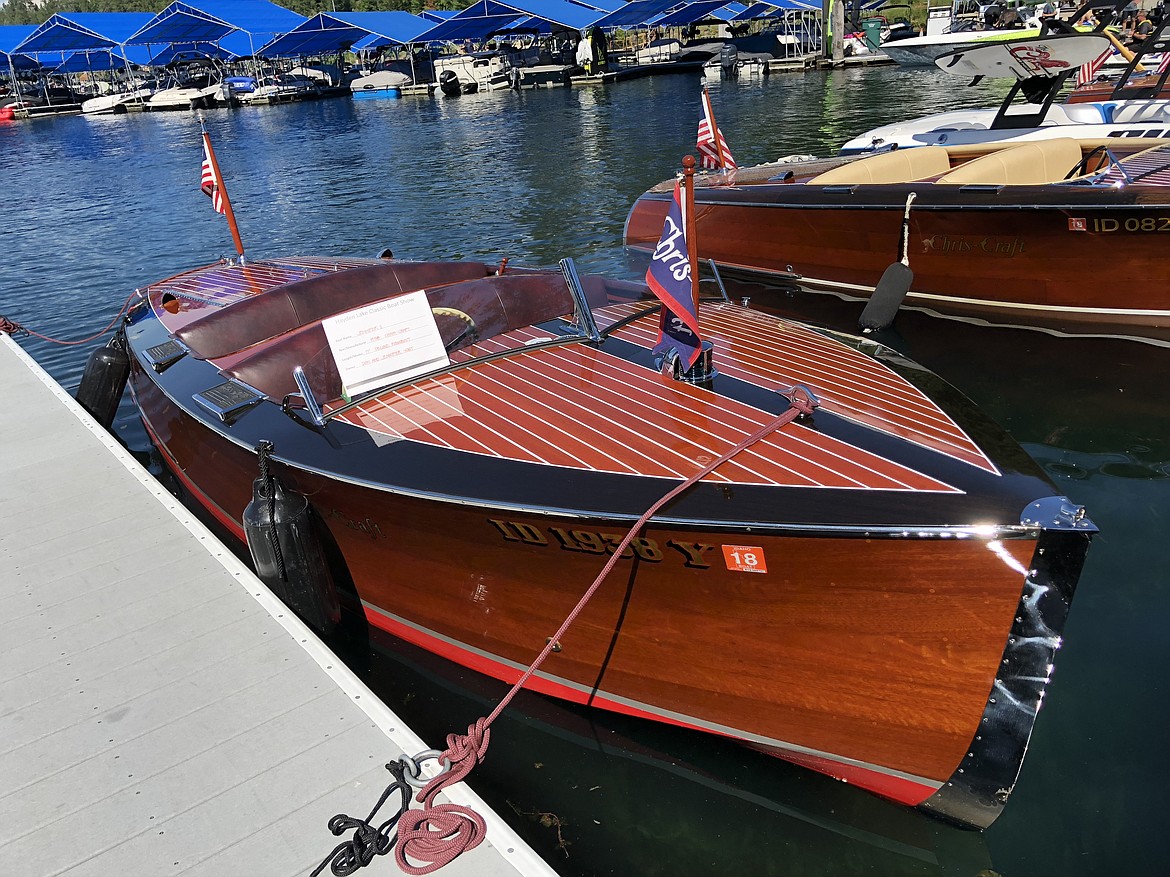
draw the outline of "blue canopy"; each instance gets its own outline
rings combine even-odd
[[[126,68],[127,60],[122,54],[110,50],[102,49],[100,50],[74,52],[69,54],[57,65],[52,69],[52,73],[75,73],[91,71],[105,71],[115,69],[121,70]]]
[[[36,25],[5,25],[0,27],[0,63],[3,67],[3,73],[7,73],[10,65],[14,69],[34,69],[39,66],[35,59],[25,55],[14,53],[13,49],[36,30]]]
[[[819,0],[779,0],[768,0],[768,2],[755,2],[742,12],[733,17],[732,21],[746,21],[767,18],[779,18],[791,11],[822,11],[823,8]],[[886,0],[875,0],[879,5],[886,2]]]
[[[777,17],[783,14],[783,10],[774,4],[767,2],[755,2],[750,5],[731,20],[736,21],[747,21],[768,18]]]
[[[13,49],[24,54],[61,53],[80,50],[111,49],[126,43],[129,37],[152,17],[148,13],[110,12],[106,13],[82,13],[54,14]]]
[[[334,54],[364,41],[366,46],[410,43],[423,32],[434,26],[434,22],[402,11],[381,12],[322,13],[306,21],[288,33],[278,37],[256,52],[264,57],[292,57],[310,55]]]
[[[648,23],[656,27],[668,27],[688,25],[711,17],[715,11],[727,5],[727,0],[698,0],[652,20]]]
[[[593,23],[603,29],[631,28],[645,25],[652,19],[681,6],[686,0],[632,0]]]
[[[461,39],[481,39],[492,33],[505,29],[519,17],[531,17],[565,29],[583,30],[620,5],[620,0],[525,0],[478,0],[470,6],[420,36],[421,41],[447,41]]]
[[[710,17],[724,21],[729,22],[733,20],[746,9],[745,5],[734,0],[728,4],[712,12]],[[881,0],[881,2],[886,2],[886,0]]]
[[[433,10],[417,15],[402,11],[385,11],[381,12],[362,12],[334,13],[333,17],[352,25],[363,29],[382,40],[381,44],[394,43],[403,44],[415,42],[420,35],[433,26],[435,22],[444,20],[443,16],[433,17]]]
[[[494,33],[507,29],[510,25],[530,19],[525,15],[517,15],[513,12],[499,15],[462,17],[457,16],[423,33],[418,41],[432,43],[468,40],[477,41],[485,39]]]
[[[248,50],[238,54],[253,55],[257,48],[272,41],[276,36],[287,33],[306,21],[305,17],[266,0],[200,0],[198,7],[176,0],[152,18],[126,41],[131,44],[215,43],[231,34],[239,32],[247,36]]]

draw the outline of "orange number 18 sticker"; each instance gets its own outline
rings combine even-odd
[[[767,573],[767,568],[763,548],[754,546],[730,545],[723,545],[722,548],[727,568],[732,571],[739,571],[757,573]]]

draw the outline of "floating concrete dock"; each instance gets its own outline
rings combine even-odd
[[[337,844],[326,824],[338,812],[364,818],[392,777],[382,765],[404,753],[416,755],[428,748],[226,549],[13,341],[0,332],[0,746],[0,857],[14,873],[44,875],[308,875]],[[488,822],[487,840],[438,872],[444,875],[555,875],[464,783],[439,798],[473,806]],[[362,874],[399,874],[391,855],[376,859]]]

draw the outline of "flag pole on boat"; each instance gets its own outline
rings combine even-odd
[[[690,270],[691,294],[695,313],[698,313],[699,297],[698,251],[696,240],[694,210],[695,158],[689,154],[683,157],[683,187],[684,193],[683,204],[684,236],[687,246],[687,253]]]
[[[201,190],[211,198],[213,209],[226,217],[241,264],[245,264],[245,253],[238,227],[227,191],[205,126],[204,117],[200,114],[199,119],[204,150],[204,156],[201,172]]]
[[[709,170],[735,171],[737,166],[730,149],[715,120],[709,92],[706,85],[703,85],[701,99],[702,109],[698,130],[696,147],[699,153],[701,166]]]

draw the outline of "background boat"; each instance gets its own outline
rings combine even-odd
[[[771,276],[863,299],[873,295],[890,264],[904,260],[913,272],[904,304],[941,313],[1077,334],[1105,334],[1170,345],[1170,276],[1152,236],[1170,207],[1170,189],[1167,185],[1170,151],[1161,139],[1119,138],[1110,142],[1055,138],[996,147],[932,146],[840,159],[772,163],[706,177],[696,191],[699,254],[727,269]],[[638,198],[626,222],[626,244],[643,255],[654,249],[673,183],[667,180]],[[1121,262],[1150,282],[1130,285],[1121,296],[1089,267]]]

